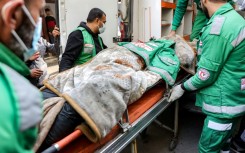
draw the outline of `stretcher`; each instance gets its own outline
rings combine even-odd
[[[84,152],[86,153],[99,152],[103,153],[118,152],[122,151],[125,147],[131,143],[131,151],[135,153],[137,149],[136,137],[154,121],[166,129],[174,133],[174,135],[169,147],[171,151],[176,147],[177,143],[178,125],[178,108],[179,110],[178,102],[174,102],[175,106],[174,128],[172,129],[169,127],[156,120],[157,117],[172,104],[167,102],[169,91],[169,87],[166,83],[161,80],[156,83],[138,100],[129,106],[125,112],[123,118],[119,122],[104,139],[96,143],[89,141],[83,134],[80,130],[76,130],[72,133],[63,139],[53,145],[49,148],[42,152],[46,153],[58,152],[70,152],[68,153],[77,152]],[[188,78],[191,74],[182,68],[178,74],[178,76],[175,85],[179,84]]]
[[[171,104],[167,102],[169,92],[169,88],[168,84],[172,85],[176,85],[182,82],[195,72],[193,72],[195,54],[193,50],[180,36],[172,38],[169,38],[148,42],[150,44],[138,43],[127,43],[122,47],[118,46],[106,50],[102,53],[97,55],[88,65],[82,65],[61,73],[43,84],[64,99],[83,117],[86,122],[77,127],[75,131],[65,138],[54,144],[43,152],[54,152],[58,151],[65,152],[119,152],[132,142],[132,152],[137,152],[135,139],[146,127],[154,121],[175,134],[169,146],[171,150],[175,148],[177,143],[178,123],[178,102],[175,103],[175,109],[174,128],[172,129],[155,120],[164,110],[168,108]],[[144,68],[144,62],[147,67],[152,69],[156,73],[150,75],[147,70],[143,73],[137,73]],[[111,93],[115,94],[124,95],[127,99],[124,101],[112,98]],[[113,107],[110,112],[106,111],[109,100]],[[116,81],[116,85],[107,89],[107,85]],[[110,114],[109,119],[103,118],[99,118],[105,114]],[[126,74],[135,75],[129,79],[125,79],[125,83],[123,78],[128,78]],[[175,55],[170,45],[173,45],[175,41]],[[91,107],[90,100],[98,102]],[[124,90],[118,90],[118,85],[122,85]],[[92,76],[100,79],[91,79],[85,76]],[[99,96],[95,96],[91,95],[95,90]],[[117,116],[113,117],[117,111],[121,112]],[[171,76],[164,68],[169,69]],[[104,108],[101,109],[92,111],[95,108]],[[150,63],[150,56],[152,61],[157,63]],[[109,93],[104,95],[102,101],[101,97],[105,93]],[[138,53],[132,55],[132,51]],[[178,70],[181,62],[181,70]],[[107,81],[102,81],[104,77]],[[75,81],[79,86],[75,86]],[[81,80],[87,80],[81,83]],[[142,62],[143,56],[145,61]],[[137,57],[141,54],[141,58]],[[83,90],[86,88],[91,90]],[[188,67],[185,69],[185,64]],[[173,61],[177,59],[180,61]],[[165,65],[167,67],[160,67]],[[147,49],[150,49],[150,53]],[[85,69],[87,73],[84,73]]]

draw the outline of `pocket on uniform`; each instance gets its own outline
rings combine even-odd
[[[199,101],[202,105],[203,110],[214,113],[221,113],[222,111],[220,106],[222,105],[221,94],[220,90],[216,88],[213,88],[212,86],[201,90],[200,90],[199,94],[199,98],[196,100],[200,100]]]
[[[205,150],[207,152],[215,152],[215,151],[220,149],[226,141],[225,138],[227,132],[225,131],[217,131],[212,129],[208,127],[208,122],[211,121],[206,119],[205,122],[206,128],[204,125],[203,129],[199,144],[199,147],[201,147],[201,150]]]
[[[166,52],[167,53],[163,52],[165,53],[158,54],[157,57],[161,64],[158,65],[158,67],[168,71],[171,75],[175,73],[178,68],[179,64],[178,61],[176,61],[174,56],[170,53]]]
[[[223,131],[216,131],[212,130],[210,137],[209,145],[208,146],[209,148],[213,148],[215,150],[220,150],[218,149],[222,148],[222,144],[224,144],[224,138],[225,134],[224,136],[225,132]]]

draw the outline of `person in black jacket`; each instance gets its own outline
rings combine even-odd
[[[106,17],[105,13],[101,10],[97,8],[93,8],[89,13],[87,20],[87,24],[86,22],[81,22],[77,29],[74,31],[69,35],[67,43],[64,54],[62,55],[62,59],[59,66],[59,71],[61,72],[65,70],[69,69],[76,65],[82,64],[86,62],[92,58],[95,55],[107,47],[103,42],[99,35],[100,34],[105,30]],[[91,46],[91,51],[87,53],[86,53],[85,49],[89,50],[88,46]],[[94,39],[92,40],[94,41],[90,42],[90,38]],[[90,52],[91,56],[88,56]]]

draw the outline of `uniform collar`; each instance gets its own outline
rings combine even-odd
[[[28,67],[26,66],[25,62],[24,62],[11,51],[9,51],[11,50],[4,45],[5,44],[0,43],[0,62],[3,63],[7,65],[19,73],[23,76],[27,76],[30,75],[30,71]]]
[[[97,38],[98,36],[98,34],[93,33],[91,29],[86,25],[86,22],[81,22],[79,26],[80,26],[86,29],[88,33],[92,35],[93,37]]]
[[[213,20],[215,17],[216,16],[224,14],[229,11],[234,9],[233,8],[229,3],[227,3],[225,4],[218,9],[212,16],[208,22],[207,25],[211,24],[213,21]]]

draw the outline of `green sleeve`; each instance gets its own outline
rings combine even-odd
[[[176,7],[173,20],[172,26],[172,30],[174,31],[178,30],[177,29],[180,25],[182,20],[187,8],[188,2],[188,0],[179,0]]]
[[[184,83],[184,85],[185,89],[190,91],[195,90],[197,90],[203,88],[212,84],[216,81],[219,75],[221,70],[228,58],[230,53],[233,49],[233,47],[229,41],[221,36],[213,35],[209,35],[207,39],[207,41],[203,41],[203,46],[200,60],[197,65],[198,65],[198,69],[196,74]]]
[[[216,81],[218,76],[219,76],[219,72],[216,72],[212,71],[199,67],[196,74],[184,83],[184,88],[189,91],[192,91],[200,89],[210,85]]]

